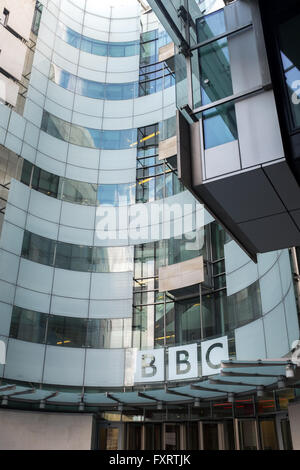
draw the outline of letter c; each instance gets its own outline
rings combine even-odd
[[[207,365],[212,369],[219,369],[221,365],[220,363],[218,364],[213,364],[210,360],[210,354],[212,350],[216,348],[220,348],[223,349],[223,344],[221,343],[216,343],[212,345],[211,345],[208,349],[205,357]]]

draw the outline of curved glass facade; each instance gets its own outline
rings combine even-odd
[[[76,204],[91,206],[107,205],[112,206],[123,206],[130,205],[135,203],[135,191],[136,187],[135,183],[111,184],[101,184],[99,185],[82,181],[73,180],[68,178],[61,177],[43,170],[24,159],[20,181],[35,190],[52,197]]]
[[[25,230],[24,235],[21,256],[34,262],[63,269],[86,272],[124,272],[133,270],[132,253],[133,255],[132,247],[96,247],[82,246],[51,240],[29,232]]]
[[[69,27],[59,22],[59,24],[57,35],[67,43],[72,46],[83,51],[91,54],[100,56],[121,57],[125,57],[137,55],[139,54],[139,41],[132,41],[120,43],[121,42],[107,42],[91,38],[80,34]]]
[[[23,116],[0,102],[0,186],[4,207],[0,212],[0,335],[7,348],[7,362],[0,366],[1,385],[32,386],[39,393],[50,391],[58,396],[46,400],[46,407],[86,406],[85,410],[113,409],[121,403],[146,405],[145,417],[154,410],[155,399],[149,403],[137,393],[143,386],[168,408],[168,421],[173,415],[173,403],[189,402],[189,417],[199,418],[194,399],[226,400],[228,395],[189,389],[190,382],[201,383],[210,375],[202,370],[203,349],[209,341],[229,346],[224,360],[270,359],[285,356],[299,331],[292,273],[288,250],[258,256],[258,264],[254,264],[179,181],[176,160],[176,114],[174,78],[166,63],[159,61],[159,48],[171,42],[150,10],[141,16],[138,3],[119,17],[117,9],[104,10],[103,2],[95,2],[99,14],[91,14],[89,1],[62,0],[59,8],[50,0],[43,9]],[[209,105],[219,98],[227,98],[232,89],[229,39],[214,40],[223,24],[222,15],[218,13],[197,24],[199,41],[212,41],[200,47],[200,64],[207,74],[199,89],[197,100]],[[205,149],[209,149],[238,139],[238,116],[233,105],[223,104],[203,112]],[[169,371],[173,349],[177,345],[197,350],[195,376],[175,378]],[[164,354],[164,372],[160,380],[138,381],[136,371],[139,354]],[[102,230],[106,237],[99,237],[102,206],[114,206],[121,215],[117,229],[106,224]],[[174,270],[167,280],[187,278],[186,283],[165,289],[161,283],[163,268]],[[225,69],[223,81],[207,67],[213,59]],[[171,158],[162,158],[162,145],[172,144]],[[83,35],[77,33],[70,14],[73,8],[76,20]],[[166,389],[179,389],[189,396],[167,394]],[[54,26],[53,14],[58,8],[59,18]],[[28,394],[24,401],[28,404],[33,395]],[[210,405],[211,415],[219,410]],[[110,401],[107,392],[117,399]],[[34,406],[40,406],[40,396]],[[152,217],[157,210],[159,218]]]
[[[89,128],[76,125],[55,116],[44,110],[41,129],[50,135],[66,142],[83,147],[107,150],[118,150],[132,148],[132,147],[136,141],[137,129],[105,130],[101,130],[93,128]]]
[[[116,348],[127,348],[131,346],[131,319],[96,319],[76,318],[47,314],[33,311],[14,306],[13,309],[10,330],[10,337],[20,340],[30,342],[58,346],[76,348],[111,349]]]
[[[103,83],[78,77],[52,64],[51,68],[50,77],[54,83],[66,89],[79,95],[102,100],[126,100],[138,97],[138,82],[124,83]]]

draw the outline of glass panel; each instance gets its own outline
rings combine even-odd
[[[135,41],[121,43],[117,43],[113,44],[98,40],[82,36],[78,33],[60,23],[59,25],[58,34],[61,38],[69,44],[76,48],[79,48],[84,51],[95,55],[104,56],[111,56],[118,57],[129,56],[137,54],[139,42]]]
[[[205,149],[212,148],[238,139],[237,131],[237,127],[235,108],[234,104],[228,103],[208,110],[203,113],[203,119],[204,139]]]
[[[280,25],[279,30],[280,49],[284,73],[292,117],[293,125],[294,128],[300,127],[300,91],[299,87],[300,73],[300,63],[298,47],[298,43],[300,20],[300,15],[297,15]]]
[[[35,262],[47,265],[53,265],[54,250],[55,242],[52,240],[33,234],[29,232],[25,231],[23,241],[22,251],[21,255],[25,258]]]
[[[295,394],[294,389],[287,389],[283,390],[277,390],[276,392],[277,400],[279,407],[280,410],[287,410],[290,401],[294,400],[295,396]]]
[[[162,448],[162,425],[160,424],[149,425],[151,424],[145,426],[145,450],[161,450]]]
[[[218,427],[218,423],[203,423],[203,450],[219,450]]]
[[[136,184],[134,183],[130,183],[126,184],[119,184],[117,189],[118,191],[118,204],[119,206],[123,206],[130,205],[135,203],[135,196]]]
[[[47,338],[47,344],[54,345],[64,345],[64,317],[58,316],[50,316],[48,321]]]
[[[99,204],[117,206],[118,204],[118,200],[117,185],[115,184],[106,184],[104,185],[99,185],[98,194],[98,196],[97,196]]]
[[[235,401],[235,416],[238,417],[246,417],[255,416],[255,412],[254,403],[252,397],[246,398],[248,397],[246,397]]]
[[[293,450],[292,438],[291,433],[290,424],[288,419],[284,419],[280,421],[281,426],[281,430],[283,443],[284,450]]]
[[[268,413],[275,411],[276,411],[276,403],[273,392],[265,392],[264,395],[263,399],[258,400],[257,406],[257,410],[259,414],[263,414]]]
[[[54,197],[56,198],[58,193],[59,177],[56,175],[50,173],[43,170],[40,170],[38,189],[39,191],[48,195],[49,196]]]
[[[180,425],[165,424],[165,450],[172,451],[176,450],[180,450]]]
[[[81,348],[86,346],[86,339],[87,323],[86,319],[68,317],[54,316],[49,316],[47,336],[47,344],[58,346]]]
[[[46,319],[46,315],[41,313],[23,309],[19,307],[14,306],[13,309],[10,330],[10,337],[25,341],[37,343],[45,343]]]
[[[253,420],[247,420],[243,421],[239,421],[239,424],[240,450],[257,450],[256,424],[257,423]]]
[[[101,426],[99,429],[98,439],[99,441],[98,442],[99,450],[107,450],[111,451],[118,450],[119,434],[119,428],[111,427],[107,427]]]
[[[260,423],[260,427],[262,446],[263,450],[279,450],[277,437],[275,420],[261,420]]]
[[[226,450],[236,450],[235,437],[234,428],[234,424],[233,420],[227,420],[222,423],[224,431],[225,449]]]
[[[32,169],[33,167],[32,163],[31,163],[26,160],[23,161],[23,162],[21,178],[21,182],[29,186],[30,184]]]
[[[206,105],[229,96],[233,94],[231,75],[227,38],[223,38],[199,49],[199,58],[201,82],[201,91],[202,105]]]
[[[186,450],[199,450],[199,440],[198,423],[196,422],[188,422],[187,425],[186,432],[187,430],[186,441]]]
[[[110,150],[130,148],[136,141],[136,129],[114,130],[101,130],[79,126],[70,123],[48,113],[44,110],[41,129],[52,136],[73,144],[91,148],[100,148]]]
[[[224,11],[223,9],[209,15],[206,15],[202,17],[197,19],[196,25],[197,31],[197,41],[200,43],[226,32]],[[224,2],[223,5],[224,7]]]
[[[65,317],[64,326],[64,333],[63,346],[75,347],[76,348],[81,348],[86,346],[86,340],[87,320],[85,319],[77,318]]]
[[[76,93],[85,96],[98,99],[104,99],[105,97],[105,86],[104,84],[92,81],[79,78],[77,78],[77,80]]]
[[[127,434],[126,439],[127,443],[126,450],[141,450],[142,448],[142,426],[140,425],[129,424],[126,426]]]
[[[195,342],[201,339],[201,327],[200,304],[199,297],[192,300],[179,301],[175,302],[176,328],[176,344],[186,344],[191,342]]]
[[[70,130],[71,124],[65,121],[50,114],[46,111],[44,111],[42,120],[41,129],[54,137],[65,141],[69,141],[70,137]]]
[[[97,185],[68,179],[64,179],[62,199],[66,201],[78,204],[89,205],[94,206],[96,203]]]

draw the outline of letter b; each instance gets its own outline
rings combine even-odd
[[[142,377],[153,377],[156,375],[157,371],[157,369],[155,365],[154,366],[155,361],[155,357],[152,355],[147,354],[143,354],[142,357]],[[147,371],[148,369],[148,373]]]
[[[191,365],[189,361],[188,362],[189,357],[189,353],[187,351],[183,350],[181,350],[176,351],[176,371],[177,375],[183,374],[187,374],[191,369]]]

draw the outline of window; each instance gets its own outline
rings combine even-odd
[[[132,261],[133,256],[131,247],[94,247],[72,244],[51,240],[29,232],[25,230],[24,235],[22,249],[22,257],[38,263],[63,269],[86,272],[127,272],[133,270]]]
[[[135,141],[136,143],[136,129],[112,130],[102,130],[84,127],[72,124],[44,111],[43,114],[41,129],[54,137],[70,143],[84,147],[93,148],[99,148],[107,150],[114,150],[130,148]]]
[[[80,348],[85,347],[86,341],[87,321],[86,319],[69,317],[55,316],[49,316],[48,324],[47,337],[47,344],[52,345],[59,346]]]
[[[33,189],[37,190],[52,197],[57,198],[58,193],[59,179],[57,175],[52,174],[37,167],[34,167],[33,175],[31,184]]]
[[[13,306],[12,316],[10,330],[10,337],[21,340],[30,342],[39,343],[45,343],[46,321],[46,315],[41,313],[23,309],[19,307]]]
[[[13,305],[12,317],[10,329],[10,337],[19,340],[61,347],[86,348],[102,349],[125,348],[131,347],[131,318],[119,319],[94,319],[78,318],[56,315],[52,315],[24,309]]]
[[[81,50],[88,53],[100,56],[105,56],[120,57],[137,55],[139,50],[139,42],[135,41],[120,43],[109,43],[102,41],[94,39],[81,35],[70,28],[60,23],[59,26],[58,33],[62,39],[72,46]]]
[[[62,187],[61,192],[62,190],[61,198],[66,201],[79,204],[92,206],[96,205],[96,201],[98,185],[72,180],[66,178],[62,180]]]
[[[54,241],[29,232],[25,230],[24,234],[21,257],[25,258],[34,262],[43,264],[53,266],[54,260],[54,251],[55,243]]]
[[[168,161],[160,160],[158,156],[158,151],[160,132],[167,136],[168,132],[172,133],[172,119],[163,122],[159,128],[158,124],[143,127],[138,129],[138,138],[137,145],[138,149],[137,156],[137,173],[136,198],[137,202],[148,202],[168,197],[184,190],[184,186],[178,180],[176,172]]]
[[[299,50],[297,46],[298,42],[300,22],[300,14],[283,23],[279,27],[279,34],[280,50],[284,75],[288,97],[290,110],[291,114],[292,128],[300,128],[300,89],[299,85],[300,77],[300,67]]]
[[[158,92],[175,84],[175,78],[165,62],[159,62],[159,48],[171,41],[167,33],[154,30],[153,31],[142,33],[141,37],[140,56],[140,66],[139,89],[139,96],[143,96]]]
[[[207,149],[221,145],[238,139],[237,130],[237,126],[235,108],[234,103],[229,103],[208,110],[203,113],[204,147]]]

